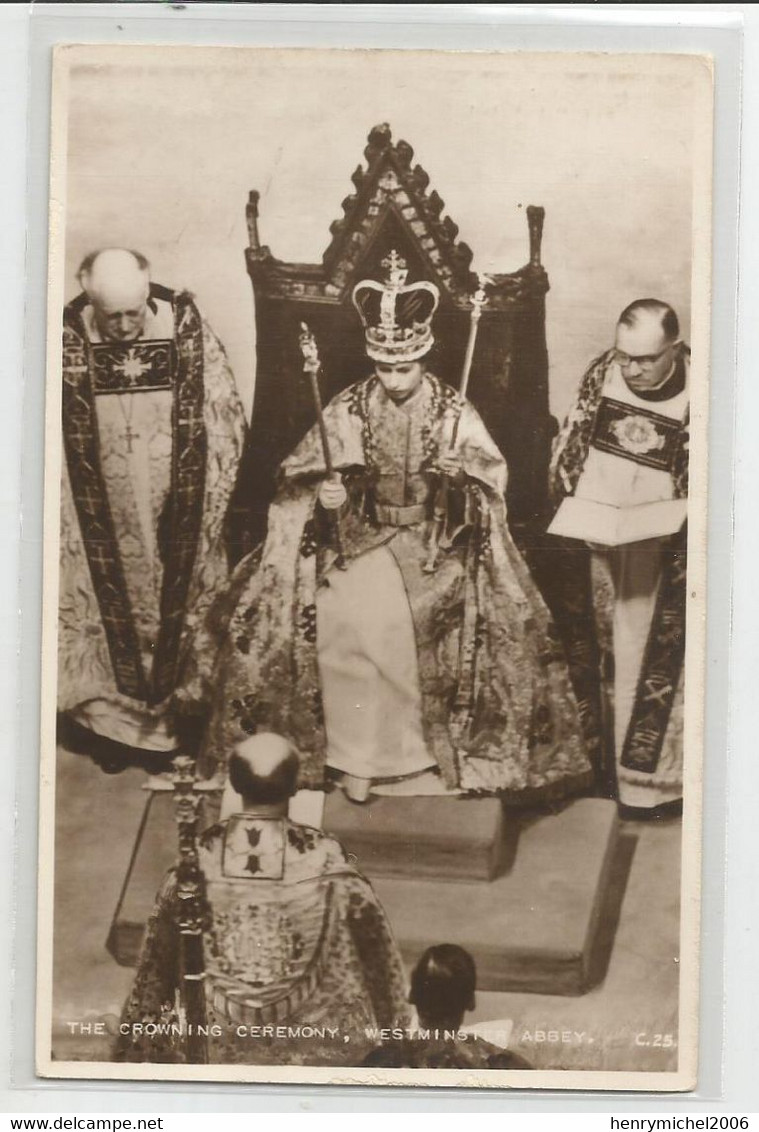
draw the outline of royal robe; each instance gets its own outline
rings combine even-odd
[[[181,691],[189,701],[207,698],[213,706],[207,753],[209,772],[244,735],[266,729],[289,737],[301,754],[301,787],[321,789],[327,765],[351,774],[351,735],[360,777],[398,779],[434,767],[446,789],[501,794],[521,800],[583,788],[590,776],[574,694],[551,618],[507,529],[504,496],[507,468],[473,406],[430,374],[405,405],[394,405],[375,376],[351,386],[326,406],[325,419],[335,467],[341,471],[350,497],[339,518],[346,571],[335,567],[334,519],[316,501],[325,470],[318,430],[313,428],[281,467],[279,491],[270,509],[267,542],[238,566],[229,592],[207,625],[208,639],[198,644],[194,677]],[[428,573],[439,455],[448,451],[455,422],[465,484],[448,492],[448,521],[436,567]],[[218,653],[218,664],[204,669],[204,658]]]
[[[557,601],[572,612],[558,619],[567,633],[566,645],[578,689],[601,681],[610,718],[607,735],[612,754],[608,783],[623,804],[644,810],[678,800],[682,794],[683,728],[683,671],[685,648],[686,567],[687,534],[685,527],[674,535],[638,541],[602,550],[567,541],[563,561]],[[576,399],[554,445],[551,469],[551,491],[555,505],[570,494],[622,507],[688,497],[688,348],[678,349],[673,376],[661,390],[640,396],[627,388],[611,350],[594,361],[584,376]]]
[[[372,1046],[376,1029],[407,1025],[410,1017],[403,964],[386,919],[369,883],[349,864],[336,838],[286,819],[263,818],[243,812],[213,827],[200,838],[199,861],[205,884],[204,944],[206,1025],[213,1028],[208,1037],[209,1062],[225,1064],[357,1065]],[[122,1014],[116,1057],[125,1061],[184,1062],[187,1042],[182,1031],[179,916],[176,875],[172,870],[165,881],[148,924],[135,982]]]
[[[242,407],[222,345],[200,315],[192,297],[152,285],[144,332],[135,342],[102,342],[86,295],[81,295],[65,308],[63,334],[63,440],[58,651],[58,709],[92,732],[131,747],[167,752],[176,746],[169,704],[192,635],[214,597],[227,582],[229,571],[224,542],[224,520],[242,449],[245,425]]]

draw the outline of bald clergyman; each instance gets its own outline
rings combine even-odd
[[[151,283],[148,261],[137,252],[111,247],[86,257],[78,274],[83,292],[65,307],[63,333],[63,433],[65,457],[62,470],[58,682],[59,735],[68,747],[91,754],[105,769],[116,770],[131,763],[159,771],[179,744],[170,702],[195,624],[229,577],[222,529],[243,443],[245,417],[222,345],[202,318],[191,296]]]

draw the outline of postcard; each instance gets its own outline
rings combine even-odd
[[[45,525],[37,1066],[42,1077],[681,1091],[696,1088],[713,89],[711,59],[688,54],[507,53],[71,45],[54,51]]]

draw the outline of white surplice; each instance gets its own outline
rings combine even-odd
[[[614,681],[613,690],[614,740],[619,798],[622,803],[637,808],[650,808],[682,797],[681,784],[643,784],[637,775],[626,770],[620,761],[636,697],[641,668],[655,610],[661,576],[661,539],[649,539],[594,552],[593,570],[596,576],[606,576],[614,592],[613,627]],[[575,496],[622,507],[674,499],[673,479],[669,471],[648,467],[626,458],[596,448],[591,445],[576,489]],[[626,384],[617,365],[612,364],[601,395],[679,421],[684,418],[688,404],[688,387],[667,400],[654,402],[637,396]]]

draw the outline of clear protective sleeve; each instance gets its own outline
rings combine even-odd
[[[745,376],[751,338],[738,338],[739,195],[742,151],[741,68],[747,12],[711,6],[513,8],[497,5],[145,4],[34,4],[27,14],[28,86],[24,278],[3,279],[3,288],[25,295],[23,367],[11,374],[6,465],[21,494],[7,527],[21,514],[17,557],[4,564],[10,605],[21,609],[17,658],[7,649],[14,729],[5,739],[15,784],[4,803],[14,864],[8,946],[12,953],[7,1100],[9,1109],[175,1111],[283,1110],[303,1100],[326,1111],[387,1109],[400,1102],[421,1111],[468,1111],[476,1104],[512,1111],[732,1111],[749,1109],[755,1093],[744,1060],[753,1041],[735,980],[751,980],[746,894],[751,884],[746,734],[752,610],[750,492],[740,472],[755,460],[749,428],[752,393],[738,379]],[[47,315],[72,297],[71,275],[88,247],[87,216],[68,217],[66,199],[50,199],[49,184],[66,185],[62,171],[50,168],[53,49],[62,44],[286,49],[385,49],[389,51],[676,54],[710,57],[715,91],[711,200],[693,222],[708,245],[711,224],[711,289],[702,279],[681,302],[712,322],[690,326],[691,345],[709,344],[707,454],[690,505],[701,509],[707,552],[691,576],[707,587],[697,632],[703,631],[704,655],[690,663],[704,672],[703,827],[692,826],[683,846],[689,893],[700,906],[700,921],[692,919],[691,978],[697,981],[698,1068],[696,1088],[672,1094],[643,1089],[566,1079],[567,1093],[558,1078],[537,1089],[461,1090],[449,1079],[445,1089],[356,1085],[340,1089],[323,1076],[304,1083],[204,1080],[201,1069],[191,1080],[56,1079],[36,1073],[35,1029],[48,1021],[52,985],[50,897],[35,900],[40,872],[52,874],[55,785],[44,766],[40,831],[40,720],[45,477],[59,472],[45,445],[46,385],[51,334]],[[253,395],[252,360],[256,346],[249,284],[242,272],[245,197],[256,185],[238,154],[232,204],[218,195],[225,173],[216,163],[222,148],[200,156],[197,212],[181,219],[158,182],[149,119],[125,127],[123,176],[135,180],[131,163],[147,160],[145,241],[158,249],[158,261],[195,292],[225,343],[248,413]],[[525,160],[520,181],[508,182],[496,216],[505,160],[485,161],[498,108],[481,95],[483,122],[471,136],[471,152],[428,172],[480,260],[486,248],[494,266],[519,263],[528,234],[523,215],[501,222],[510,210],[547,202],[545,254],[553,291],[575,292],[577,323],[587,330],[594,285],[586,277],[572,285],[572,257],[593,262],[587,246],[610,230],[588,178],[595,223],[571,225],[583,194],[572,185],[562,194],[562,170]],[[351,168],[344,161],[319,199],[319,221],[308,214],[308,194],[293,188],[278,204],[297,219],[272,218],[286,260],[318,259]],[[594,356],[569,321],[551,331],[551,292],[547,311],[552,413],[563,419],[585,364]],[[630,141],[644,155],[646,130],[661,167],[661,199],[652,198],[650,225],[666,229],[666,211],[678,198],[676,155],[669,165],[659,143],[672,115],[664,104]],[[413,98],[391,121],[395,140],[407,137],[423,165],[427,131],[444,132],[433,101],[413,105]],[[357,159],[379,98],[366,100],[373,110],[344,110],[357,89],[337,79],[328,90],[355,134]],[[302,127],[300,153],[289,152],[284,117],[280,151],[268,162],[274,176],[297,188],[299,159],[317,145]],[[77,108],[79,178],[87,178],[87,155],[106,119],[93,102]],[[228,243],[203,252],[203,209],[229,211]],[[612,261],[635,256],[633,243],[615,247],[605,242],[597,247],[598,287],[604,291],[604,269],[617,279]],[[221,295],[222,261],[237,255],[241,269],[238,290]],[[610,214],[639,216],[640,207],[622,181]],[[254,145],[256,105],[232,108],[227,118],[241,123],[250,114],[251,132],[239,145]],[[510,107],[508,149],[530,148],[530,136],[515,137],[520,109]],[[190,132],[165,154],[166,163],[185,161]],[[99,232],[122,203],[116,188],[112,204],[100,202]],[[52,710],[43,705],[43,742],[50,742]],[[734,545],[735,516],[742,514],[749,527]],[[404,86],[402,55],[387,81]],[[676,293],[681,272],[673,264],[667,278]],[[66,186],[73,199],[86,200],[80,183]],[[741,240],[744,248],[755,221],[748,215]],[[200,113],[213,90],[197,91]],[[558,250],[563,230],[576,246]],[[620,170],[627,169],[624,143],[618,147]],[[70,223],[63,262],[60,232]],[[395,88],[385,100],[393,108],[401,103]],[[477,81],[460,96],[478,99]],[[651,286],[667,270],[664,253]],[[732,1045],[740,1032],[746,1035],[742,1053]],[[51,231],[58,245],[55,259],[49,259]],[[169,112],[157,97],[154,113]],[[483,196],[491,212],[477,212]]]

